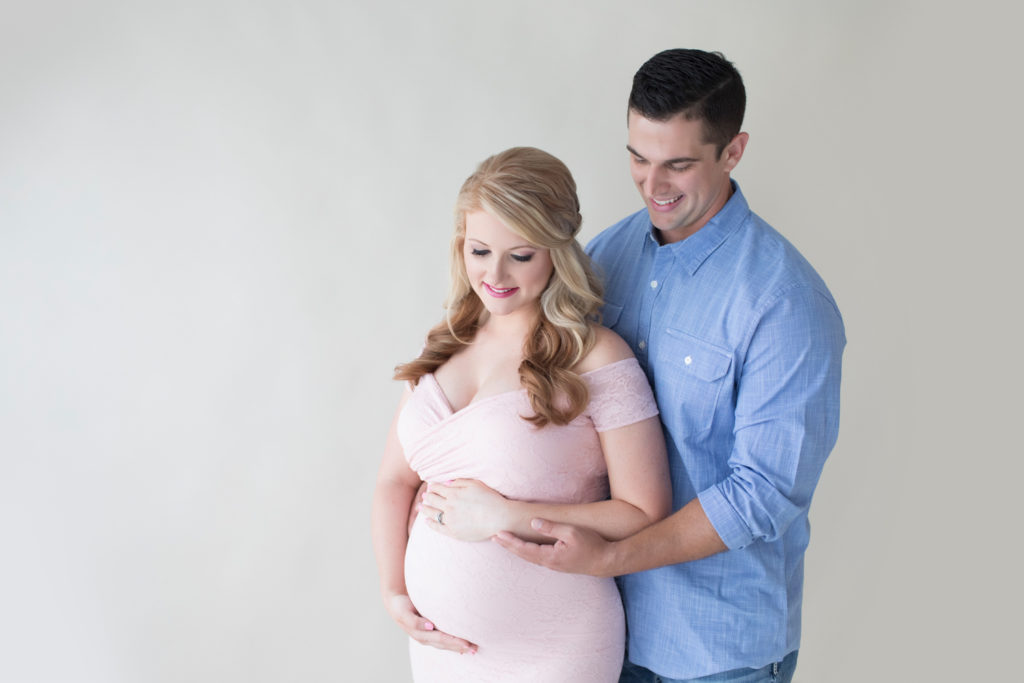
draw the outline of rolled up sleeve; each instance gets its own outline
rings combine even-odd
[[[794,287],[767,304],[751,332],[737,386],[733,447],[729,459],[730,476],[698,493],[702,508],[724,543],[731,549],[740,549],[758,540],[772,541],[781,537],[797,517],[808,508],[825,461],[838,437],[841,361],[846,339],[842,320],[831,298],[808,287]]]

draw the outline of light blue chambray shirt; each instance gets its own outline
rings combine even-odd
[[[646,209],[603,231],[587,246],[605,283],[604,323],[628,341],[654,388],[667,441],[675,510],[697,496],[712,524],[730,550],[704,559],[620,577],[627,618],[629,660],[667,677],[690,678],[743,667],[762,667],[799,648],[804,552],[809,540],[808,508],[825,460],[837,439],[841,359],[846,337],[839,311],[823,280],[787,240],[751,211],[737,184],[727,204],[699,231],[683,241],[662,246],[655,239]]]

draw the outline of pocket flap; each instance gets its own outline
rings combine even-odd
[[[667,334],[673,338],[671,348],[673,356],[673,363],[682,369],[705,381],[711,382],[720,379],[728,372],[732,359],[732,354],[722,348],[697,338],[689,334],[673,328],[666,328]]]

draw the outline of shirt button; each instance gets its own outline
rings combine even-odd
[[[686,356],[684,359],[684,364],[689,365],[692,363],[692,357],[690,356]]]
[[[658,281],[656,280],[652,280],[650,284],[651,288],[654,289],[658,287]]]
[[[638,348],[643,351],[646,347],[646,343],[643,339],[638,342]]]

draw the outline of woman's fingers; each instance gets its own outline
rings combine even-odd
[[[436,492],[428,490],[421,498],[421,501],[436,508],[440,507],[447,499],[443,496]]]
[[[411,504],[407,522],[407,533],[411,534],[415,521],[419,513],[420,502],[427,489],[427,482],[421,482],[416,495],[414,497]]]
[[[446,514],[443,510],[423,505],[420,510],[425,523],[434,530],[449,536],[453,536],[452,531],[446,521]],[[451,521],[450,516],[447,516],[447,521]]]
[[[430,630],[420,630],[411,636],[422,644],[438,648],[439,649],[453,651],[462,654],[475,654],[477,649],[475,645],[464,639],[443,632],[436,629]]]
[[[389,610],[396,621],[408,635],[422,644],[465,654],[475,653],[477,649],[476,645],[466,640],[438,630],[432,622],[418,613],[407,595],[394,595],[390,601]]]

